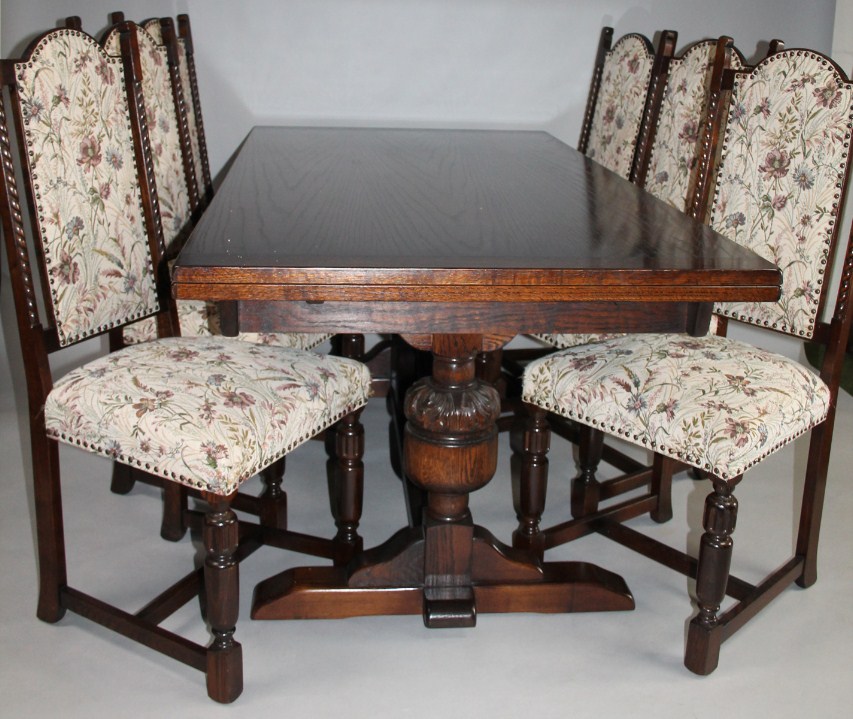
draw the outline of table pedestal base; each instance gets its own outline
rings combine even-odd
[[[251,615],[253,619],[341,618],[372,615],[423,614],[425,624],[430,628],[474,626],[477,612],[530,612],[549,613],[626,610],[634,609],[634,601],[625,581],[618,575],[586,562],[541,562],[532,554],[503,545],[482,527],[472,525],[471,585],[431,587],[424,583],[425,531],[423,526],[401,530],[382,545],[366,552],[346,567],[301,567],[288,570],[263,581],[256,586]]]

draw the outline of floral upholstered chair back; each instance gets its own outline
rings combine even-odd
[[[706,40],[693,45],[680,56],[671,58],[666,84],[657,119],[644,186],[653,195],[686,213],[689,205],[689,197],[698,167],[702,124],[707,112],[711,89],[710,84],[719,44],[717,40]],[[735,50],[730,55],[730,68],[741,69],[744,64],[740,53]]]
[[[48,302],[62,347],[159,310],[152,256],[141,191],[122,61],[107,54],[91,37],[75,30],[60,30],[44,36],[34,49],[28,61],[14,64],[16,88],[20,100],[23,141],[27,147],[29,179],[34,189],[35,233],[40,242],[45,265]]]
[[[627,179],[631,175],[654,65],[654,52],[650,43],[645,37],[635,34],[628,34],[619,39],[606,55],[601,73],[601,78],[586,145],[582,150],[589,157]]]
[[[807,339],[812,337],[821,311],[841,197],[848,161],[853,105],[853,87],[829,58],[810,51],[790,49],[770,56],[749,72],[735,72],[720,161],[716,174],[710,224],[720,232],[776,264],[784,274],[781,298],[777,303],[718,303],[714,309],[721,315]]]
[[[105,37],[103,43],[105,49],[111,56],[122,56],[121,37],[122,27],[134,34],[138,54],[146,121],[157,188],[157,200],[168,257],[174,257],[180,249],[192,226],[192,212],[195,201],[195,186],[190,190],[191,177],[188,181],[180,133],[180,123],[182,119],[178,116],[169,65],[167,48],[164,43],[159,21],[151,21],[143,27],[128,23],[114,27]],[[177,310],[182,334],[186,336],[204,336],[218,333],[219,321],[215,306],[210,303],[192,301],[177,303]],[[123,342],[129,344],[153,340],[157,335],[156,323],[151,318],[124,327]]]
[[[167,250],[173,249],[176,240],[189,229],[191,221],[191,201],[184,169],[178,118],[169,72],[167,49],[163,43],[158,23],[150,23],[155,26],[160,41],[146,30],[136,25],[135,29],[138,46],[145,112],[157,190],[160,214]],[[117,57],[121,56],[120,32],[117,26],[111,30],[104,40],[104,48],[111,55]]]

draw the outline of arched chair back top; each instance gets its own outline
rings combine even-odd
[[[162,28],[162,20],[165,19],[171,22],[171,18],[152,18],[141,23],[141,25],[151,36],[158,44],[165,45]]]
[[[33,46],[26,62],[6,64],[14,79],[10,91],[16,94],[21,140],[28,149],[28,185],[50,187],[52,192],[32,191],[33,235],[41,245],[39,255],[44,261],[42,281],[51,318],[44,323],[33,317],[34,326],[43,327],[48,333],[47,347],[62,347],[159,311],[163,300],[156,290],[156,250],[164,248],[161,225],[151,209],[155,187],[135,149],[131,114],[144,112],[140,106],[128,101],[125,72],[121,60],[106,53],[89,35],[69,29],[47,34]],[[23,290],[33,292],[33,282],[26,281]],[[17,227],[11,231],[22,236],[23,230]]]
[[[604,27],[602,32],[578,150],[627,179],[634,179],[637,158],[642,155],[644,119],[661,88],[669,60],[673,53],[677,35],[674,31],[663,31],[656,54],[648,38],[635,33],[624,35],[611,48],[613,28]]]
[[[718,303],[714,310],[723,316],[807,339],[818,330],[839,221],[839,209],[846,183],[851,132],[853,128],[853,87],[841,70],[826,56],[807,50],[792,49],[774,53],[749,71],[727,71],[723,78],[724,87],[731,87],[723,137],[718,137],[722,147],[710,201],[710,226],[775,263],[784,273],[781,297],[777,303]]]
[[[709,162],[711,158],[701,151],[705,121],[708,114],[713,72],[721,73],[726,67],[741,68],[746,65],[742,55],[732,44],[731,38],[722,37],[716,40],[705,40],[692,44],[681,54],[670,59],[663,95],[649,132],[649,150],[645,157],[641,158],[636,181],[657,197],[684,212],[693,215],[698,211],[695,200],[696,182],[700,175],[700,162]]]

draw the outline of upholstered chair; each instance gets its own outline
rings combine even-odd
[[[657,53],[648,38],[636,33],[626,34],[613,44],[613,29],[605,26],[602,30],[578,149],[600,164],[628,179],[633,179],[639,154],[645,115],[663,80],[669,59],[673,54],[677,34],[673,31],[662,31]]]
[[[831,59],[806,49],[773,53],[753,69],[724,72],[713,92],[729,91],[729,98],[709,124],[706,150],[713,155],[721,147],[719,164],[703,200],[713,229],[777,264],[783,276],[781,295],[776,303],[723,303],[713,308],[723,320],[720,333],[697,337],[678,335],[629,335],[560,351],[528,365],[523,382],[523,398],[530,412],[526,432],[546,437],[549,412],[656,452],[652,491],[609,511],[598,508],[595,484],[573,488],[575,518],[557,534],[538,528],[538,516],[523,517],[524,535],[545,548],[594,529],[695,579],[699,611],[689,625],[685,665],[703,675],[716,668],[721,643],[791,582],[807,587],[815,581],[817,544],[840,375],[851,322],[849,291],[852,262],[850,241],[835,247],[848,174],[853,86]],[[811,436],[795,555],[763,581],[753,585],[729,575],[737,506],[734,491],[748,469],[808,431]],[[649,510],[657,520],[670,516],[667,487],[674,469],[687,466],[700,469],[714,488],[706,500],[703,535],[697,562],[623,525],[624,520]],[[780,335],[825,346],[823,364],[817,373],[803,361],[775,352],[761,335]],[[727,321],[751,326],[750,341],[732,339],[724,335]],[[521,460],[525,466],[541,465],[549,443],[543,439]],[[528,492],[544,491],[544,473],[521,472]],[[841,282],[833,303],[829,286],[833,262],[840,266]],[[737,600],[730,609],[719,611],[726,593]]]
[[[273,524],[239,522],[231,506],[242,483],[318,433],[337,425],[347,437],[360,435],[359,414],[370,392],[370,374],[361,362],[294,349],[248,343],[225,337],[170,337],[176,327],[154,171],[136,34],[126,27],[120,38],[122,53],[136,56],[128,65],[108,53],[91,37],[71,28],[52,31],[35,40],[21,60],[3,60],[2,86],[11,114],[0,105],[0,210],[27,383],[39,574],[38,618],[57,623],[69,610],[206,673],[208,694],[219,703],[233,701],[242,691],[242,648],[234,637],[239,605],[238,561],[273,536],[278,546],[294,546],[288,533]],[[71,586],[66,565],[60,478],[60,442],[160,476],[165,485],[192,488],[205,502],[207,510],[192,516],[204,539],[204,569],[198,572],[192,564],[197,549],[187,540],[189,574],[133,614]],[[159,338],[106,354],[54,378],[48,356],[146,317],[155,317]],[[162,621],[200,592],[212,639],[206,647],[161,626]],[[347,441],[337,469],[341,480],[360,488],[362,444]],[[324,540],[323,556],[332,556],[343,541]],[[272,505],[267,516],[277,514],[275,497],[263,501]],[[114,582],[121,581],[115,569],[104,567]],[[127,502],[121,509],[130,512],[139,505]],[[90,519],[104,510],[90,506]]]

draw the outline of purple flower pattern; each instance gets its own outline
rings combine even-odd
[[[587,154],[601,164],[627,178],[630,172],[634,154],[634,149],[639,132],[652,70],[653,56],[648,50],[643,39],[636,35],[628,34],[619,39],[608,54],[603,67],[601,85],[589,138]]]
[[[727,478],[738,474],[824,419],[829,409],[829,389],[814,372],[796,361],[729,338],[711,335],[697,339],[675,334],[632,334],[564,350],[528,364],[523,381],[523,400],[570,418],[605,429],[633,442]]]
[[[109,58],[89,36],[70,31],[45,35],[27,63],[15,64],[23,113],[25,141],[32,147],[32,171],[52,191],[36,197],[44,254],[51,273],[50,297],[62,345],[72,343],[106,326],[157,310],[151,261],[144,229],[122,67],[118,59]],[[127,196],[130,203],[120,201]]]
[[[830,236],[837,217],[831,210],[846,161],[845,135],[849,135],[849,118],[853,104],[853,86],[843,82],[832,65],[809,53],[782,52],[770,57],[748,73],[739,73],[732,93],[729,122],[723,143],[725,148],[716,180],[716,192],[710,223],[712,227],[779,265],[783,270],[782,298],[776,303],[719,303],[715,310],[726,316],[804,337],[811,337],[824,283],[822,273],[828,258]],[[735,213],[744,217],[744,222],[734,226],[730,219]],[[746,113],[735,112],[738,107],[746,108]]]
[[[152,473],[219,494],[228,494],[259,470],[365,403],[370,393],[370,373],[365,365],[353,360],[295,350],[256,345],[229,338],[167,338],[135,345],[105,356],[65,375],[58,380],[45,405],[46,428],[51,435],[71,444],[81,440],[98,453],[150,467]]]
[[[660,199],[683,211],[688,207],[688,193],[697,163],[698,145],[700,139],[699,120],[705,113],[708,101],[710,78],[717,41],[704,41],[691,46],[682,56],[671,59],[667,84],[652,148],[646,183],[646,189]],[[736,68],[740,66],[738,53],[732,53],[732,63]]]

